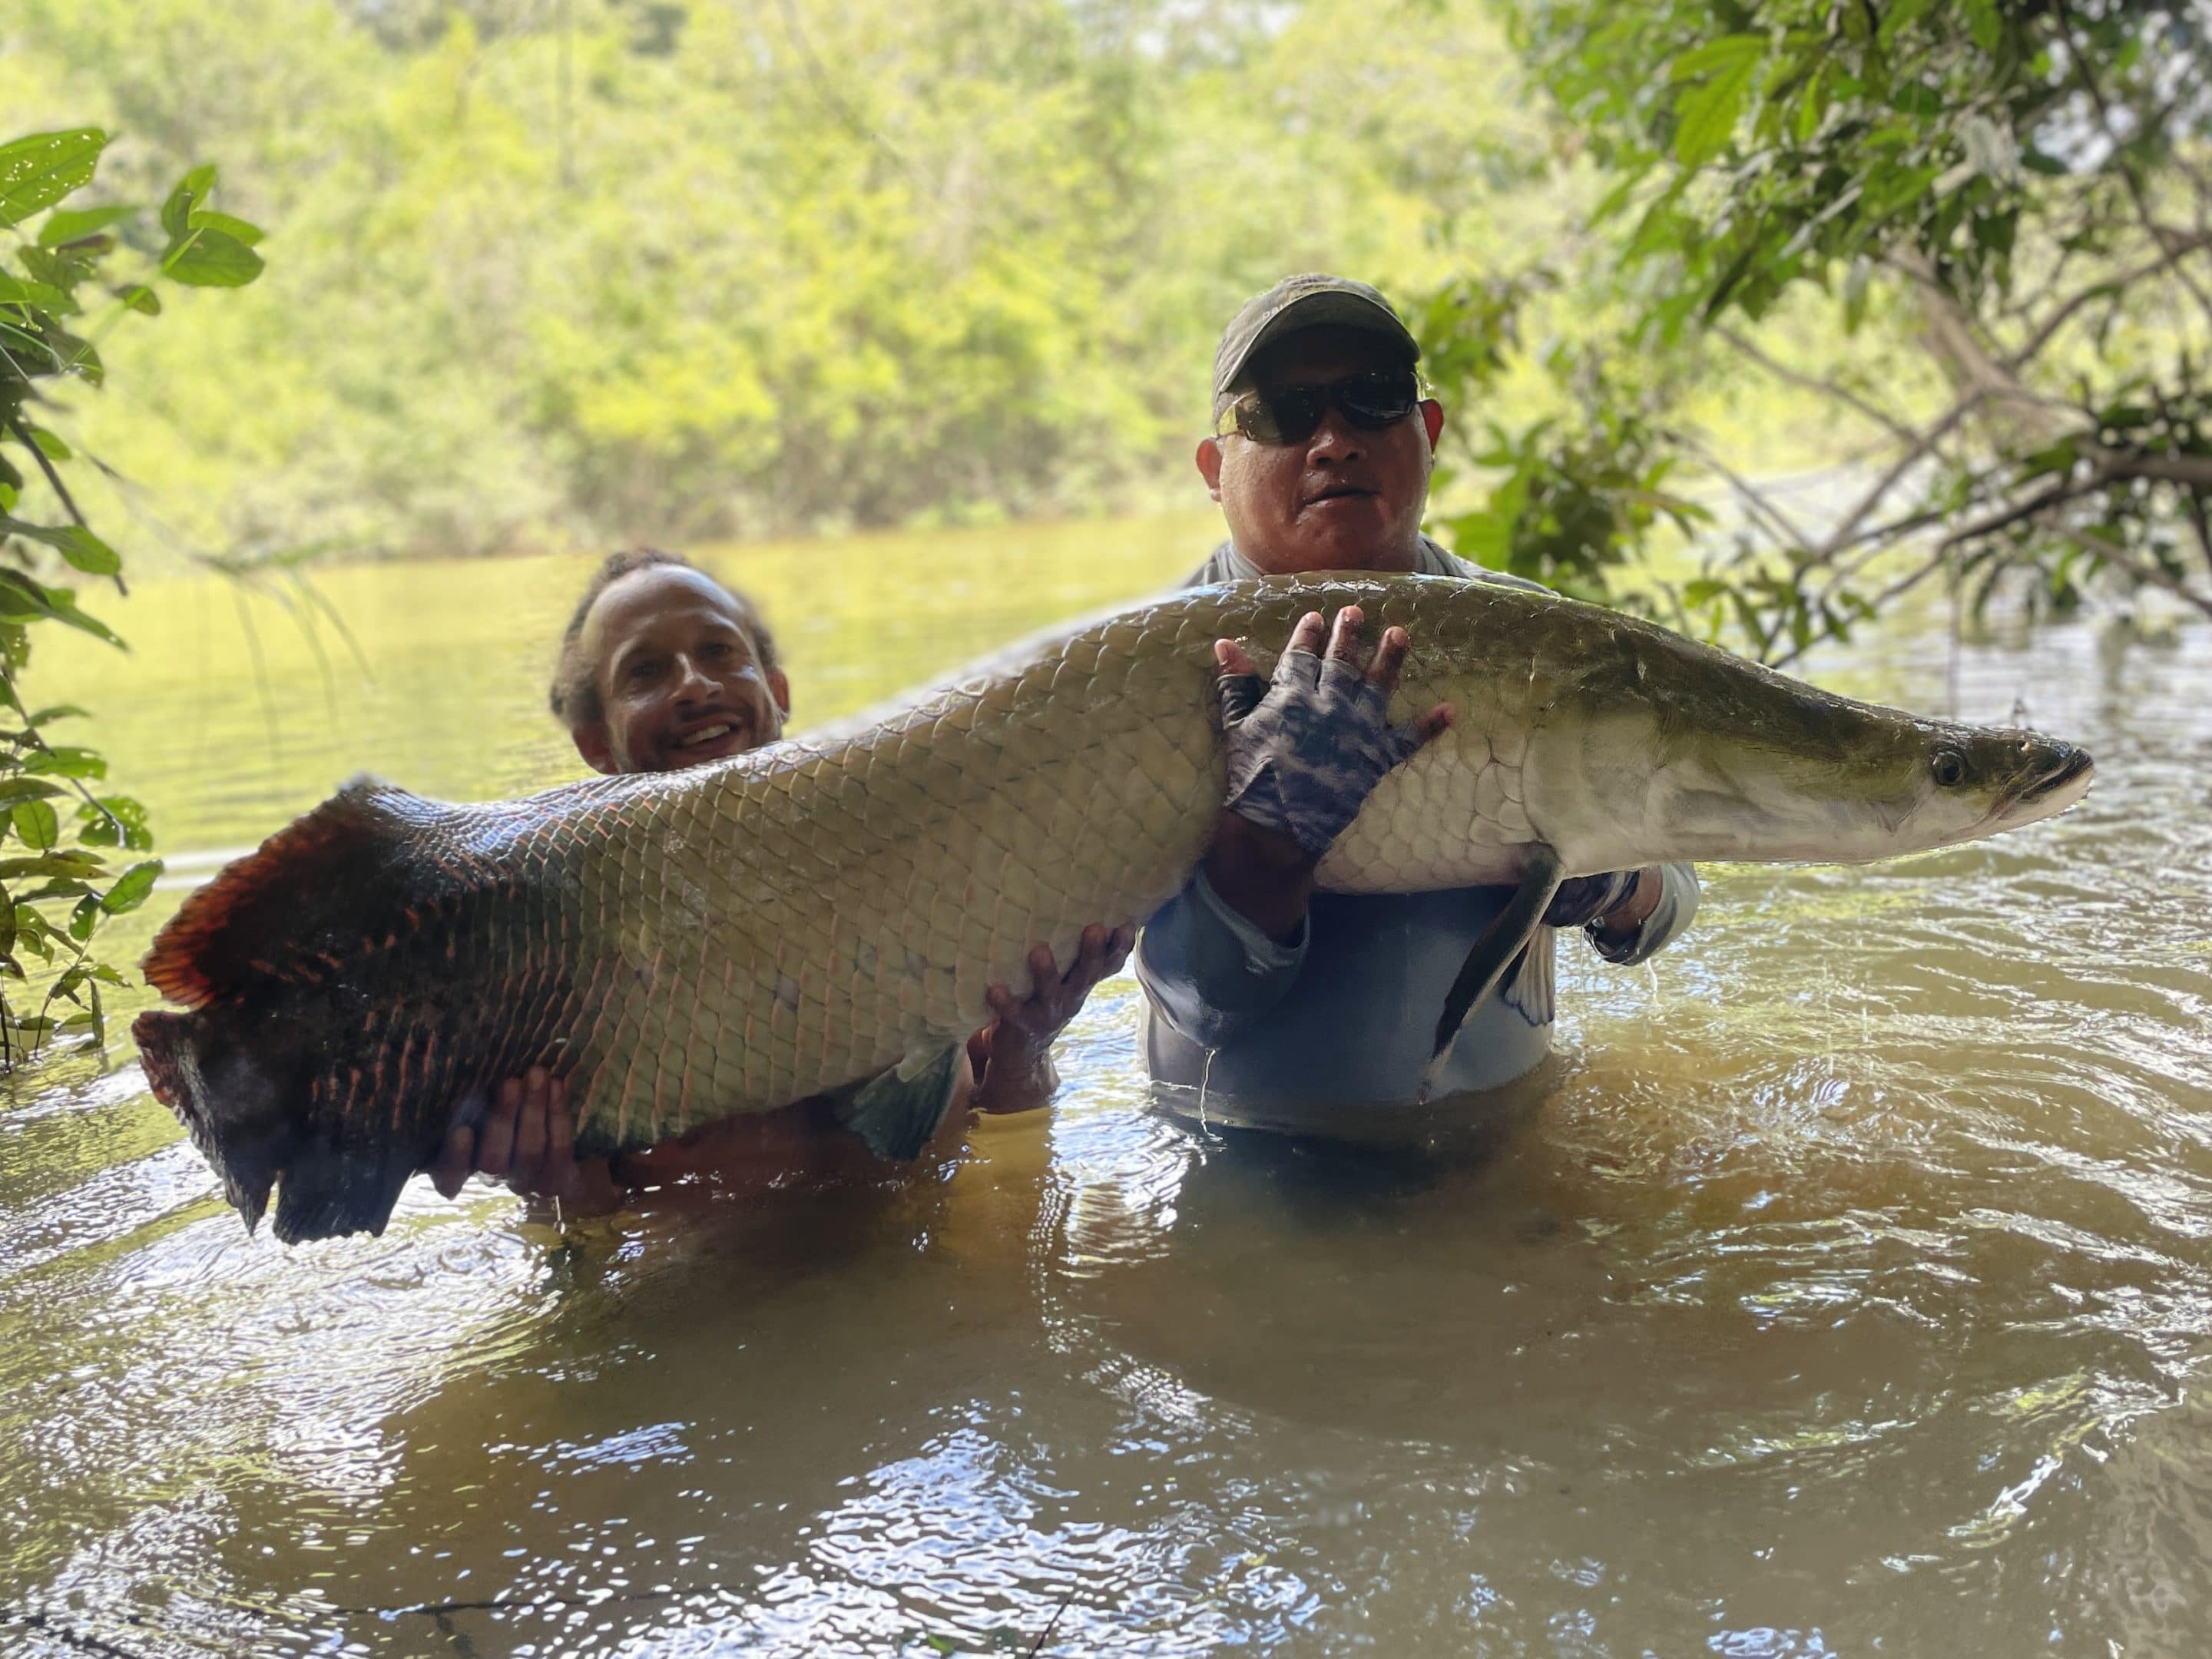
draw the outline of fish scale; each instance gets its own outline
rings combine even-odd
[[[681,773],[596,780],[512,803],[449,806],[368,781],[351,786],[189,898],[148,957],[149,980],[190,1012],[148,1013],[135,1027],[155,1091],[177,1111],[251,1224],[278,1183],[280,1237],[381,1228],[401,1186],[506,1077],[545,1064],[568,1079],[580,1152],[639,1148],[723,1116],[774,1109],[954,1043],[988,1019],[988,986],[1028,989],[1027,952],[1040,940],[1068,961],[1085,926],[1140,921],[1180,890],[1210,839],[1224,794],[1212,641],[1238,637],[1264,667],[1306,611],[1363,605],[1369,637],[1399,624],[1414,638],[1393,718],[1451,701],[1461,720],[1382,781],[1318,867],[1321,886],[1361,893],[1516,882],[1533,866],[1573,875],[1676,857],[1872,857],[1985,832],[1899,830],[1900,806],[1881,807],[1885,839],[1806,841],[1788,818],[1794,796],[1727,813],[1714,805],[1738,775],[1798,775],[1825,745],[1922,770],[1929,743],[1996,740],[1837,698],[1601,608],[1500,586],[1410,576],[1276,579],[1182,592],[1017,650],[878,717]],[[1701,723],[1748,738],[1761,761],[1709,761],[1694,741]]]

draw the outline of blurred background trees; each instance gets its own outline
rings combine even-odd
[[[1199,500],[1188,468],[1215,331],[1238,301],[1287,270],[1333,268],[1374,279],[1416,316],[1453,419],[1435,527],[1468,554],[1784,659],[1917,589],[2045,610],[2147,586],[2189,607],[2212,604],[2203,361],[2212,336],[2203,0],[16,0],[0,23],[0,100],[21,131],[97,122],[115,131],[100,187],[139,200],[194,161],[219,160],[238,212],[269,227],[272,276],[179,327],[117,339],[118,393],[57,410],[55,429],[113,466],[106,524],[147,557],[386,556],[1128,511]]]
[[[74,410],[89,442],[126,468],[151,539],[198,550],[449,554],[644,535],[672,538],[1188,505],[1213,337],[1235,304],[1288,269],[1342,265],[1407,293],[1449,274],[1452,247],[1493,228],[1486,159],[1529,124],[1506,106],[1512,64],[1499,21],[1470,5],[1417,6],[1379,32],[1369,7],[1333,0],[1296,8],[1225,0],[1013,0],[986,4],[826,0],[19,0],[0,21],[0,105],[20,127],[99,120],[118,133],[102,183],[125,195],[196,159],[219,159],[240,210],[270,228],[270,280],[168,337],[131,342],[130,394]]]

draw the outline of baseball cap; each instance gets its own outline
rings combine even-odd
[[[1217,413],[1250,361],[1263,347],[1291,333],[1319,325],[1337,325],[1372,332],[1401,352],[1408,363],[1418,362],[1420,353],[1417,341],[1394,309],[1375,288],[1354,281],[1320,272],[1287,276],[1264,293],[1245,302],[1221,335],[1214,362],[1213,393]]]

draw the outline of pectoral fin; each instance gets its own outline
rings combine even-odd
[[[1528,1024],[1536,1028],[1551,1024],[1555,1016],[1555,978],[1556,930],[1540,926],[1501,981],[1497,994],[1500,1000],[1516,1010]]]
[[[906,1162],[918,1157],[941,1125],[958,1083],[964,1043],[955,1042],[938,1050],[915,1050],[896,1067],[875,1078],[838,1107],[839,1121],[856,1133],[881,1158]]]
[[[1561,881],[1562,865],[1556,853],[1547,843],[1532,843],[1528,867],[1508,903],[1474,945],[1448,994],[1436,1029],[1431,1060],[1423,1077],[1423,1093],[1425,1097],[1441,1073],[1451,1044],[1471,1009],[1516,970],[1526,953],[1537,947],[1540,919]]]

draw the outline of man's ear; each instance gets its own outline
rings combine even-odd
[[[1438,401],[1431,398],[1421,400],[1419,407],[1431,451],[1434,453],[1445,422],[1444,410]]]
[[[1221,497],[1220,479],[1224,453],[1218,439],[1208,436],[1199,442],[1194,457],[1197,467],[1206,483],[1212,498],[1218,502]]]
[[[791,696],[787,678],[780,668],[770,668],[766,671],[766,680],[776,706],[782,715],[787,719],[791,712]]]
[[[601,774],[611,775],[618,772],[605,721],[592,721],[572,727],[572,738],[578,751],[586,763]]]

